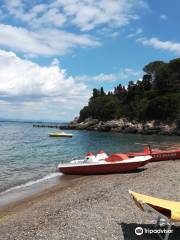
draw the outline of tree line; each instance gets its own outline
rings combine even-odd
[[[89,117],[95,118],[103,121],[125,117],[130,120],[142,121],[151,120],[158,120],[166,122],[179,121],[180,123],[180,57],[167,63],[160,61],[155,61],[148,64],[143,68],[144,74],[142,80],[132,81],[129,82],[127,87],[123,86],[120,84],[114,88],[114,91],[106,93],[103,88],[99,89],[94,88],[91,98],[89,100],[88,106],[86,106],[80,111],[80,115],[79,120],[82,121]]]

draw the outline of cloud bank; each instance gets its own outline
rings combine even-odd
[[[76,83],[73,77],[67,75],[66,71],[58,66],[58,61],[54,60],[50,66],[41,66],[28,60],[21,59],[14,53],[1,50],[0,53],[0,80],[0,96],[1,112],[3,107],[8,105],[8,108],[12,110],[10,106],[16,105],[16,111],[18,111],[18,105],[22,112],[25,110],[36,113],[45,112],[47,116],[52,110],[57,108],[60,116],[62,112],[67,113],[69,110],[76,111],[76,115],[80,108],[86,103],[88,99],[90,94],[85,84],[83,83]]]
[[[124,68],[126,69],[119,69],[121,70],[117,73],[111,73],[109,74],[101,73],[97,75],[93,76],[84,75],[82,76],[77,76],[74,78],[78,81],[84,82],[85,81],[91,81],[104,82],[108,82],[121,81],[126,80],[130,78],[132,78],[131,80],[133,80],[133,78],[139,78],[142,74],[142,71],[134,69],[128,68]]]
[[[147,4],[145,0],[111,0],[113,1],[105,0],[98,0],[100,1],[92,0],[51,0],[47,3],[41,2],[34,4],[34,1],[28,3],[24,0],[14,0],[12,1],[4,1],[4,9],[9,13],[15,18],[35,28],[47,25],[55,27],[61,27],[65,25],[69,25],[74,26],[83,31],[88,31],[93,29],[103,24],[107,24],[111,27],[121,27],[127,25],[131,21],[140,18],[136,11],[141,8],[147,7]]]
[[[40,1],[34,1],[18,0],[8,1],[4,0],[2,3],[2,20],[0,26],[0,45],[18,51],[31,55],[43,55],[47,56],[56,55],[63,55],[71,51],[76,47],[96,47],[101,46],[101,41],[99,31],[104,27],[111,30],[109,36],[117,36],[117,31],[131,22],[140,18],[140,13],[137,11],[148,6],[147,5],[145,0],[111,0],[113,1],[105,0],[50,0],[48,3]],[[12,25],[7,19],[12,19],[15,25]]]
[[[101,45],[98,41],[87,35],[83,34],[79,35],[58,30],[54,29],[39,29],[39,31],[30,31],[24,28],[20,27],[11,26],[11,25],[0,24],[0,45],[7,46],[15,50],[23,52],[28,54],[41,55],[62,55],[68,52],[72,49],[76,47],[95,47]]]
[[[151,39],[143,38],[138,38],[137,41],[138,42],[142,43],[145,46],[150,46],[156,48],[154,49],[159,49],[168,51],[176,54],[180,54],[180,43],[175,42],[171,41],[162,41],[157,38],[149,38]]]

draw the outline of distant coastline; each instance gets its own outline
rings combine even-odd
[[[41,124],[50,124],[48,123],[52,124],[50,123],[55,124],[68,124],[68,121],[64,121],[52,120],[36,120],[20,119],[10,119],[0,118],[0,122],[7,122],[8,124],[8,122],[12,123],[10,122],[14,123],[12,122],[19,123],[26,123]]]

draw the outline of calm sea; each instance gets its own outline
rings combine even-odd
[[[134,144],[137,143],[145,143],[149,142],[160,143],[176,143],[179,141],[179,137],[175,137],[152,135],[140,135],[112,133],[103,133],[87,131],[67,131],[74,134],[74,138],[52,138],[48,137],[48,132],[57,131],[57,129],[40,128],[32,128],[33,123],[10,122],[0,122],[0,193],[8,189],[17,188],[23,184],[30,185],[36,181],[43,181],[43,180],[56,175],[56,167],[58,163],[71,161],[73,159],[84,158],[86,151],[92,151],[96,154],[99,149],[104,149],[109,154],[115,152],[122,152],[142,150],[143,146]]]

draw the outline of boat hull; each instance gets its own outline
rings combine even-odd
[[[67,165],[63,166],[63,164],[58,166],[59,171],[65,174],[76,174],[80,175],[95,174],[100,174],[117,173],[128,172],[136,170],[138,168],[143,166],[148,163],[149,160],[145,160],[147,161],[134,162],[122,161],[123,162],[97,164],[84,164],[76,166],[74,165]]]
[[[150,160],[150,162],[165,161],[172,160],[176,160],[180,159],[180,150],[171,150],[167,151],[161,150],[152,150],[151,156],[153,157]],[[143,152],[130,152],[127,154],[129,157],[142,156],[146,156],[149,155]]]
[[[72,138],[72,135],[70,134],[62,134],[64,135],[56,134],[49,134],[49,137],[56,137],[65,138],[63,137],[68,138]]]

